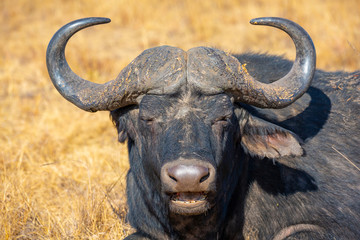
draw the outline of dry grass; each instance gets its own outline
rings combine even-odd
[[[318,67],[328,70],[354,70],[360,67],[360,20],[358,0],[336,1],[332,0],[296,1],[239,0],[213,1],[184,0],[180,1],[141,0],[133,1],[120,0],[106,1],[85,0],[81,1],[39,0],[0,0],[0,147],[0,239],[122,239],[132,230],[124,221],[126,206],[124,192],[126,172],[128,168],[126,146],[117,143],[116,132],[106,112],[93,114],[84,112],[67,102],[57,93],[49,80],[45,66],[45,51],[52,34],[62,25],[74,19],[92,16],[110,17],[113,23],[86,30],[76,35],[69,44],[67,54],[70,65],[80,75],[92,81],[103,82],[115,78],[119,71],[145,48],[166,44],[188,49],[200,45],[215,46],[234,53],[249,51],[282,54],[291,59],[295,56],[292,43],[286,35],[274,29],[248,25],[249,19],[262,16],[277,16],[291,19],[302,25],[313,38],[318,54]]]

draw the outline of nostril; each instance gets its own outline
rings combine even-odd
[[[204,182],[205,181],[209,178],[210,175],[209,171],[207,174],[200,179],[200,183]]]
[[[174,177],[170,175],[169,174],[169,178],[175,181],[176,183],[177,181],[178,180]]]

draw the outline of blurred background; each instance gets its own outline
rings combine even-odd
[[[0,214],[0,239],[122,239],[132,231],[125,221],[126,208],[125,179],[128,166],[126,145],[117,143],[116,130],[110,120],[108,112],[88,113],[77,108],[62,98],[53,86],[48,76],[45,63],[46,47],[53,34],[63,25],[75,19],[95,16],[112,18],[112,23],[84,30],[74,36],[68,44],[66,53],[69,64],[76,73],[86,79],[100,83],[114,79],[123,67],[147,48],[162,45],[176,46],[186,50],[200,45],[215,47],[235,54],[249,52],[281,55],[290,60],[295,58],[295,50],[291,40],[286,34],[274,28],[249,25],[249,20],[256,17],[273,16],[291,19],[305,28],[313,39],[317,52],[317,68],[328,71],[353,71],[360,68],[360,4],[358,0],[337,1],[333,0],[296,0],[279,1],[257,0],[215,0],[211,1],[189,0],[176,1],[144,0],[110,0],[106,1],[88,0],[77,1],[63,0],[1,0],[0,5]]]

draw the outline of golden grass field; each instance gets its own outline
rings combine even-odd
[[[217,47],[233,53],[252,52],[265,52],[282,55],[293,60],[295,53],[293,44],[287,35],[273,28],[249,25],[250,18],[265,16],[274,16],[292,19],[304,27],[313,39],[318,55],[317,68],[329,71],[352,71],[360,68],[360,2],[356,0],[337,1],[333,0],[296,0],[279,1],[257,0],[247,1],[243,0],[211,1],[185,0],[180,1],[140,0],[135,1],[125,0],[100,1],[92,0],[73,1],[67,0],[0,0],[0,209],[0,239],[122,239],[133,230],[125,222],[126,207],[125,188],[125,178],[128,167],[126,145],[117,143],[117,133],[109,118],[108,112],[88,113],[77,108],[62,98],[53,86],[48,76],[45,64],[46,47],[51,37],[62,25],[79,18],[94,16],[108,17],[112,19],[112,23],[85,30],[73,37],[67,48],[67,58],[74,71],[86,79],[101,83],[115,78],[122,68],[146,48],[167,44],[185,49],[202,45]]]

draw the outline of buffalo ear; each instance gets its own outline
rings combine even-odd
[[[250,155],[257,156],[263,158],[265,157],[274,159],[286,156],[300,156],[303,154],[303,150],[299,143],[300,139],[297,135],[292,132],[281,127],[271,123],[258,118],[249,114],[244,123],[240,123],[241,129],[242,137],[241,141],[244,148]]]
[[[126,107],[117,109],[110,112],[110,117],[112,121],[116,127],[118,132],[118,138],[119,142],[123,143],[124,142],[128,139],[130,140],[134,140],[136,135],[136,122],[138,118],[138,109],[137,105],[131,105]]]
[[[124,113],[119,109],[115,110],[110,112],[110,117],[118,132],[118,141],[122,143],[124,143],[127,138],[128,138],[128,134],[126,130],[126,118],[124,117]]]

